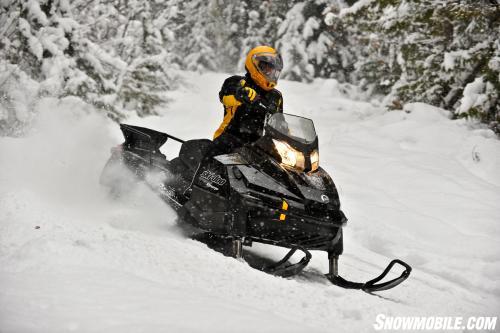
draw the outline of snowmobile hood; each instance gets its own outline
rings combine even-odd
[[[238,169],[246,180],[249,187],[272,194],[296,200],[301,200],[301,198],[292,192],[283,185],[281,184],[272,177],[250,166],[244,165],[238,165]]]

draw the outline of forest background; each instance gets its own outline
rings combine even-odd
[[[377,99],[389,110],[401,110],[408,102],[423,102],[451,111],[453,118],[465,118],[500,133],[500,7],[497,0],[309,0],[272,1],[268,0],[158,0],[152,1],[120,0],[0,0],[0,135],[21,136],[35,115],[36,104],[43,98],[80,99],[117,121],[123,119],[132,111],[142,116],[169,112],[169,93],[182,86],[189,87],[183,78],[182,71],[244,72],[244,56],[253,47],[260,44],[272,45],[282,53],[285,66],[281,78],[309,82],[318,79],[334,79],[344,86],[355,85],[363,90],[367,99]]]

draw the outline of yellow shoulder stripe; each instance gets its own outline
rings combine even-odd
[[[242,104],[242,103],[237,100],[234,95],[227,95],[222,98],[222,103],[227,107],[238,106]]]
[[[213,138],[214,140],[223,133],[226,128],[227,127],[234,116],[235,113],[238,106],[239,105],[234,106],[226,107],[226,111],[225,115],[221,124],[214,134]]]

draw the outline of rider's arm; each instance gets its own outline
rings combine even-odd
[[[240,76],[232,76],[225,80],[219,93],[219,98],[221,102],[224,106],[224,117],[222,122],[219,127],[214,134],[214,139],[218,138],[225,130],[233,118],[238,108],[242,103],[236,97],[241,86],[241,80],[244,78]]]
[[[238,106],[242,104],[250,104],[254,101],[257,96],[256,92],[253,88],[246,86],[246,83],[243,77],[238,76],[234,76],[229,78],[225,81],[221,90],[219,93],[220,101],[227,107],[231,107]]]
[[[237,93],[241,87],[241,83],[242,77],[240,76],[232,76],[225,80],[221,89],[219,93],[219,97],[220,101],[225,105],[223,106],[229,107],[238,106],[242,104],[236,97]]]

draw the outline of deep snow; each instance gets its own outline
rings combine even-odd
[[[378,274],[392,258],[401,258],[413,266],[412,276],[399,287],[375,296],[331,286],[320,277],[327,269],[326,253],[313,252],[314,259],[304,273],[293,279],[282,279],[253,270],[246,264],[207,249],[205,245],[186,238],[175,224],[175,213],[141,185],[128,197],[114,202],[98,184],[99,175],[112,147],[122,140],[117,126],[76,100],[59,101],[47,99],[38,104],[39,115],[29,136],[22,138],[0,138],[0,332],[163,332],[168,331],[243,332],[367,332],[372,331],[376,314],[423,316],[494,316],[500,307],[500,143],[489,130],[474,127],[465,121],[451,121],[446,111],[418,103],[407,105],[404,111],[385,112],[375,103],[362,102],[354,88],[345,90],[333,80],[318,80],[311,84],[280,81],[286,112],[307,116],[314,119],[320,142],[320,164],[332,174],[339,189],[343,208],[349,220],[345,233],[345,250],[340,262],[341,274],[353,280],[366,280]],[[223,115],[217,94],[225,75],[184,73],[191,86],[171,94],[174,101],[161,117],[127,119],[127,123],[146,126],[184,138],[211,137]],[[277,259],[285,251],[256,245],[252,250]],[[167,144],[163,151],[171,157],[179,146]]]

